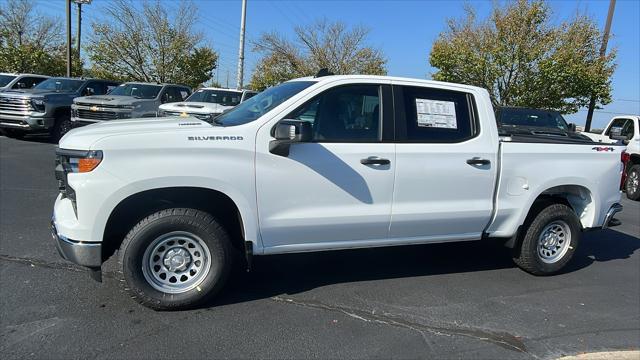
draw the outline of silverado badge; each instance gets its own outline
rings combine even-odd
[[[92,106],[91,105],[90,110],[96,112],[94,111],[98,111],[98,107],[96,106]]]

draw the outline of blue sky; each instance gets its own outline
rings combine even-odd
[[[251,52],[251,40],[258,39],[261,33],[274,30],[290,36],[295,25],[304,25],[322,17],[332,20],[339,20],[351,25],[363,25],[371,29],[368,43],[383,50],[388,60],[388,75],[422,78],[429,78],[434,69],[429,66],[428,56],[432,43],[445,28],[446,18],[462,16],[464,1],[350,1],[306,0],[290,1],[248,0],[245,83],[248,79],[260,55]],[[601,127],[614,115],[624,113],[640,114],[640,0],[617,0],[612,27],[613,37],[609,43],[609,49],[615,47],[618,51],[617,61],[618,66],[613,78],[613,102],[595,114],[593,127]],[[241,1],[193,0],[200,10],[197,26],[206,36],[206,40],[220,53],[220,66],[217,72],[218,81],[225,85],[228,72],[230,85],[235,85],[241,5]],[[578,10],[590,14],[603,29],[609,1],[605,0],[581,1],[549,1],[553,14],[553,21],[560,22],[573,16]],[[90,30],[89,21],[101,18],[100,9],[110,0],[94,0],[92,4],[83,8],[85,22],[83,26],[83,41]],[[37,8],[40,12],[64,18],[65,0],[37,0]],[[467,1],[477,9],[480,17],[485,17],[491,9],[492,1]],[[565,117],[569,120],[583,126],[586,116],[586,109]],[[176,8],[179,4],[173,0],[160,0],[170,8]]]

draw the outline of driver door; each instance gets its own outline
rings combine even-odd
[[[382,142],[383,120],[392,121],[391,108],[388,104],[388,119],[380,109],[392,99],[383,98],[385,84],[352,84],[335,87],[326,90],[282,118],[312,122],[313,138],[312,142],[291,144],[288,157],[270,153],[267,146],[258,149],[256,157],[256,182],[260,230],[265,253],[276,252],[319,250],[325,248],[346,248],[387,241],[390,223],[395,161],[395,144]]]

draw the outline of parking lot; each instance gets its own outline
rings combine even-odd
[[[640,337],[640,203],[623,200],[625,210],[616,216],[624,224],[610,230],[585,233],[574,260],[564,273],[551,277],[534,277],[513,266],[507,249],[494,243],[476,242],[256,257],[252,273],[236,272],[221,297],[204,308],[180,312],[154,312],[128,299],[115,282],[113,260],[104,265],[104,283],[93,282],[86,271],[59,258],[49,233],[49,223],[57,186],[53,173],[55,146],[38,137],[16,140],[0,137],[0,351],[3,359],[24,358],[356,358],[551,358],[590,351],[637,349]]]

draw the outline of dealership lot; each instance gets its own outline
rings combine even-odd
[[[113,261],[106,263],[104,283],[92,282],[87,272],[58,257],[48,227],[57,187],[53,174],[54,146],[35,136],[22,141],[0,137],[0,350],[4,358],[162,358],[249,357],[292,358],[310,357],[323,358],[414,358],[418,357],[547,358],[589,351],[638,348],[640,336],[640,203],[623,200],[625,210],[617,216],[624,224],[608,231],[586,233],[570,268],[561,275],[545,278],[531,276],[515,267],[509,259],[509,251],[499,245],[480,242],[264,257],[256,257],[253,273],[234,273],[223,296],[206,308],[181,312],[153,312],[122,296],[113,276]]]

